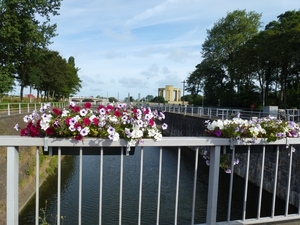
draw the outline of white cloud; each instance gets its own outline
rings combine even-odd
[[[152,64],[146,71],[142,71],[141,74],[142,75],[146,77],[147,79],[151,78],[152,79],[154,77],[159,75],[159,66],[155,63],[156,64]]]
[[[108,28],[106,29],[104,29],[103,32],[105,35],[109,37],[117,40],[127,42],[125,41],[130,41],[134,39],[134,37],[129,30],[125,30],[118,32],[116,32]]]
[[[148,83],[147,80],[140,78],[131,78],[129,79],[125,77],[121,77],[123,78],[119,79],[119,83],[121,83],[123,87],[130,88],[130,89],[133,88],[146,88],[148,87]]]
[[[76,66],[80,68],[79,74],[83,82],[83,87],[78,95],[85,96],[107,95],[117,97],[120,93],[120,99],[124,99],[129,93],[136,98],[139,92],[143,96],[150,95],[157,96],[157,89],[166,85],[172,85],[176,87],[182,87],[182,83],[201,61],[201,47],[207,35],[206,30],[211,28],[220,18],[225,17],[227,13],[237,9],[262,13],[262,21],[266,23],[276,20],[278,15],[288,10],[300,9],[296,0],[268,0],[260,1],[256,0],[248,1],[232,0],[228,1],[220,0],[156,0],[148,1],[132,0],[128,1],[122,0],[64,0],[61,5],[60,16],[52,18],[51,21],[57,23],[59,35],[53,39],[54,43],[49,48],[60,52],[65,59],[71,56],[75,57]]]

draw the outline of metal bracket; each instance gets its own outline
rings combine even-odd
[[[126,156],[129,156],[129,153],[131,149],[129,145],[127,145],[126,148]]]
[[[230,149],[232,150],[234,148],[233,143],[233,139],[231,137],[229,141],[230,143]]]
[[[48,137],[44,137],[44,151],[47,152],[48,152]]]

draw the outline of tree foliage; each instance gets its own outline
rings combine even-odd
[[[13,89],[14,81],[12,77],[9,74],[6,68],[4,67],[0,67],[0,100],[2,99],[4,95]]]
[[[38,91],[38,98],[40,94],[47,98],[51,97],[56,99],[67,97],[79,91],[81,87],[81,81],[78,75],[79,68],[75,67],[75,58],[71,57],[67,60],[61,57],[58,52],[47,49],[47,46],[51,43],[51,39],[56,35],[56,24],[51,24],[50,17],[59,15],[59,12],[61,0],[28,1],[26,0],[2,0],[0,4],[0,58],[1,78],[3,81],[1,86],[5,86],[5,89],[1,88],[1,92],[9,90],[14,83],[13,78],[17,81],[21,88],[20,96],[22,100],[24,87],[30,86]]]
[[[163,96],[156,96],[149,102],[162,103],[166,103],[166,102]]]
[[[188,78],[186,88],[192,95],[196,96],[202,93],[205,97],[205,105],[219,106],[248,107],[252,104],[264,106],[265,105],[278,105],[281,107],[290,107],[300,105],[299,77],[300,71],[300,11],[288,11],[278,16],[278,20],[269,22],[262,31],[261,29],[260,14],[243,10],[237,10],[227,14],[226,18],[222,18],[215,23],[212,29],[207,30],[207,37],[202,46],[202,60]]]
[[[75,61],[74,57],[70,57],[68,61],[60,56],[58,52],[54,51],[46,50],[48,51],[44,51],[43,58],[40,62],[41,63],[38,68],[39,70],[38,79],[33,79],[38,82],[36,84],[36,89],[44,93],[44,96],[48,98],[50,97],[58,99],[63,98],[69,97],[70,95],[75,94],[81,87],[81,81],[78,75],[79,68],[76,68]]]

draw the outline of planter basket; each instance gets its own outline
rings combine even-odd
[[[251,153],[261,153],[264,145],[266,152],[276,152],[277,144],[273,143],[269,143],[264,139],[261,138],[257,139],[255,143],[251,144],[246,144],[249,143],[253,140],[249,138],[250,139],[245,138],[244,141],[231,139],[230,140],[231,145],[230,146],[226,146],[226,149],[225,153],[231,153],[232,151],[232,147],[235,146],[235,152],[238,153],[246,153],[248,152],[248,148],[250,145]],[[287,139],[283,140],[280,140],[285,142],[285,145],[281,145],[285,147],[289,145]]]
[[[130,147],[130,152],[129,150],[128,152],[126,147],[103,147],[103,155],[121,155],[121,153],[124,155],[134,155],[135,149],[135,147]],[[61,155],[79,155],[80,153],[80,147],[61,147]],[[101,153],[101,147],[82,147],[83,151],[82,152],[83,155],[100,155]],[[48,151],[45,151],[43,147],[43,154],[52,156],[53,155],[58,155],[58,147],[48,147]]]
[[[80,148],[82,148],[82,155],[101,155],[101,150],[103,147],[103,155],[122,155],[120,154],[127,155],[134,155],[135,150],[135,146],[127,147],[128,142],[123,139],[119,141],[119,145],[111,146],[112,141],[107,139],[89,138],[85,138],[85,145],[75,140],[63,138],[51,138],[45,137],[44,139],[43,154],[51,156],[54,155],[58,155],[59,145],[61,150],[61,155],[80,155]],[[49,143],[56,143],[56,146],[49,146]]]

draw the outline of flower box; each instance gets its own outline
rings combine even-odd
[[[120,155],[122,146],[123,146],[123,154],[128,155],[134,154],[134,149],[136,145],[143,142],[143,138],[149,138],[159,142],[163,136],[161,130],[167,129],[167,124],[164,123],[160,126],[156,124],[157,120],[162,121],[165,117],[164,113],[156,110],[152,111],[150,107],[145,107],[135,108],[132,104],[120,103],[110,103],[103,105],[92,106],[91,103],[86,103],[82,106],[78,106],[74,102],[70,102],[69,107],[61,109],[56,108],[52,108],[50,102],[41,107],[39,112],[35,110],[32,114],[24,116],[24,122],[28,123],[20,132],[21,136],[29,136],[39,138],[45,138],[70,139],[71,142],[64,143],[64,144],[56,142],[54,146],[48,146],[45,140],[44,154],[56,155],[59,148],[55,146],[61,146],[61,154],[70,155],[78,155],[80,147],[84,148],[83,154],[88,155],[96,155],[100,154],[101,146],[104,146],[104,155]],[[121,144],[112,144],[112,142],[120,142],[122,138],[125,142]],[[19,129],[19,125],[15,125],[15,129]],[[133,147],[130,151],[130,147]]]
[[[136,147],[130,147],[129,149],[126,147],[103,147],[103,155],[121,155],[121,153],[124,155],[134,155]],[[80,147],[61,147],[61,155],[80,155]],[[100,155],[101,153],[101,147],[96,147],[92,146],[94,147],[82,147],[82,154],[85,155]],[[43,154],[52,156],[53,155],[58,155],[58,147],[48,147],[48,151],[45,151],[45,148],[43,148]]]

